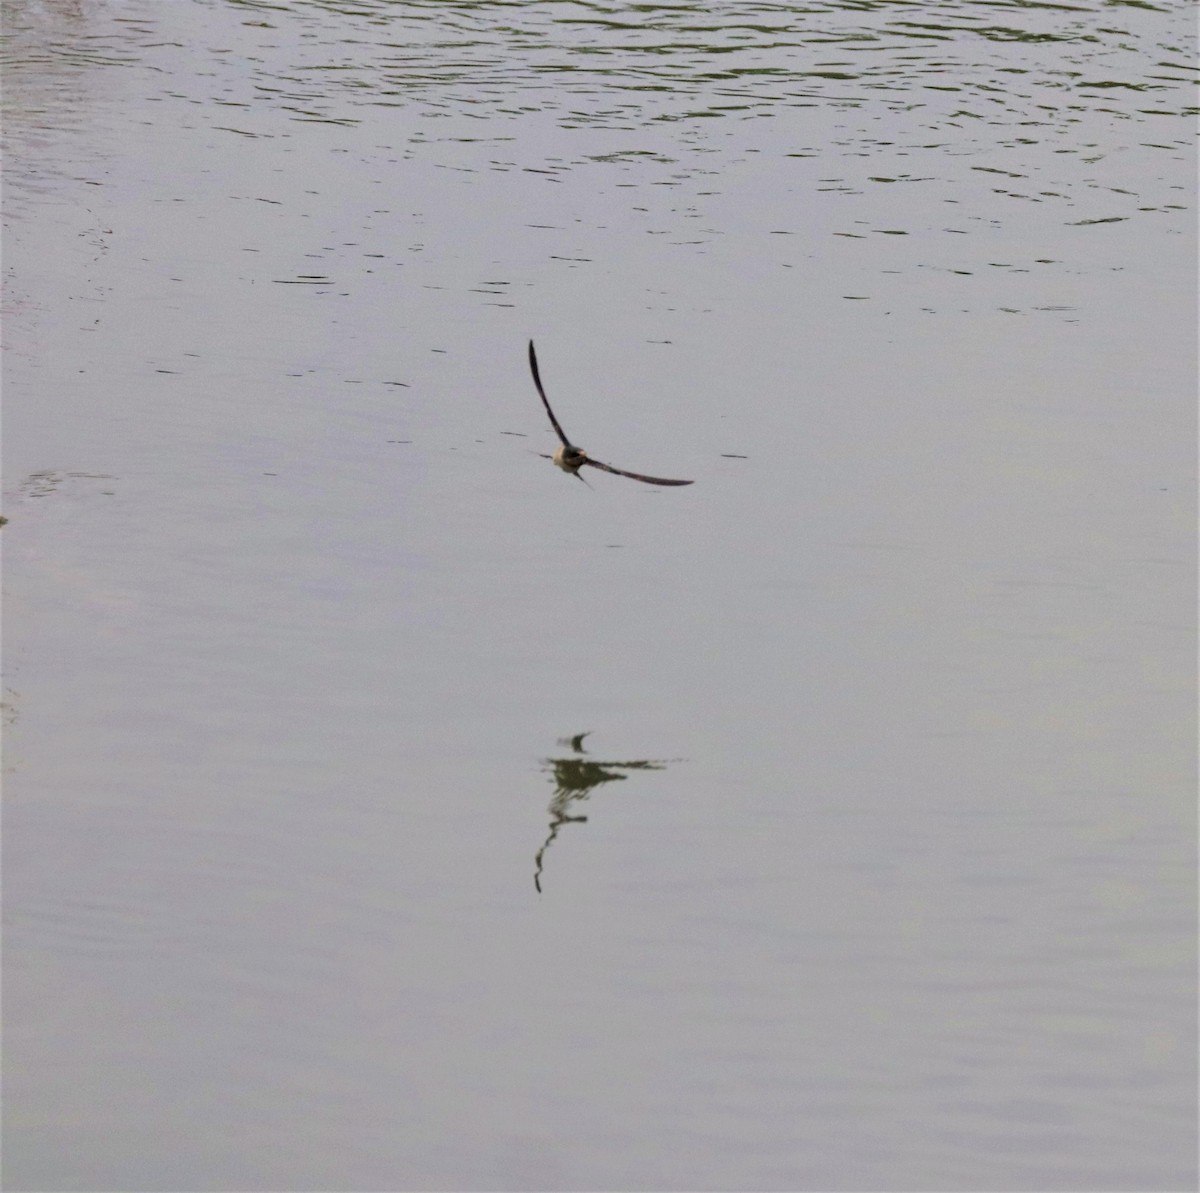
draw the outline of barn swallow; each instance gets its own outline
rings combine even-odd
[[[529,362],[534,382],[553,427],[562,444],[552,456],[537,453],[553,461],[558,467],[582,480],[578,470],[586,465],[617,475],[660,486],[679,486],[695,483],[691,480],[660,478],[623,470],[591,458],[587,453],[569,442],[551,408],[541,381],[533,341],[529,341]]]

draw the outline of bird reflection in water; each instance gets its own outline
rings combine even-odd
[[[616,761],[598,762],[585,757],[583,742],[591,731],[560,739],[558,744],[570,747],[574,754],[566,757],[544,759],[544,768],[553,773],[555,793],[549,806],[550,826],[548,835],[535,857],[535,886],[540,894],[542,888],[541,879],[545,853],[564,825],[574,823],[586,823],[588,816],[571,814],[572,805],[587,799],[594,788],[606,783],[627,778],[621,771],[664,769],[668,762],[659,760]]]

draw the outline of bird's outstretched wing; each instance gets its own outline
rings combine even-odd
[[[637,480],[644,483],[663,486],[680,486],[692,484],[692,480],[661,478],[626,471],[588,457],[571,465],[567,470],[572,471],[580,480],[579,467],[584,463],[613,474]],[[541,381],[534,343],[530,339],[529,346],[529,361],[534,383],[554,429],[564,447],[579,455],[583,455],[568,440],[551,408]]]
[[[588,457],[583,463],[613,474],[637,480],[645,483],[662,486],[679,486],[693,484],[693,480],[659,478],[622,470]]]
[[[534,382],[550,420],[560,440],[564,446],[571,446],[552,410],[545,393],[540,377],[533,341],[529,341],[529,362]]]

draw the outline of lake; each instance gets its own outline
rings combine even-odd
[[[1195,18],[1190,4],[1137,2],[500,3],[358,0],[5,0],[4,331],[4,1182],[10,1190],[1177,1190],[1197,1182]],[[571,440],[614,467],[696,483],[668,489],[585,468],[576,480],[543,458],[559,446],[528,372],[531,339],[553,409]]]

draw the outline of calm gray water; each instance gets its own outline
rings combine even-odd
[[[1195,325],[1194,9],[1186,3],[459,3],[5,0],[4,345],[5,1187],[12,1190],[1172,1190],[1196,1188]],[[697,483],[669,491],[591,471],[587,488],[537,456],[556,446],[525,366],[531,336],[559,419],[600,460]]]

